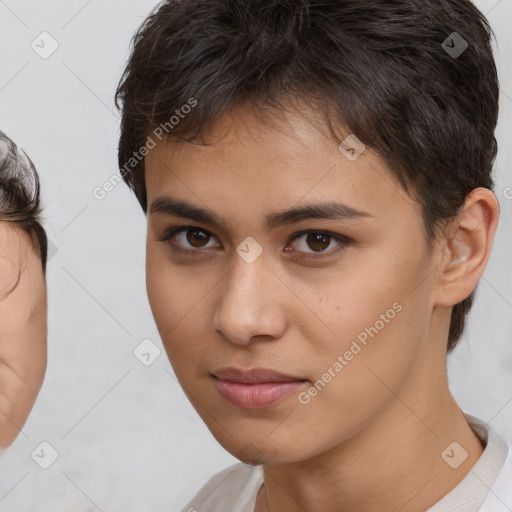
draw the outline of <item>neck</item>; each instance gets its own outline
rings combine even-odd
[[[372,423],[350,439],[310,460],[287,464],[269,464],[264,466],[264,483],[257,497],[255,512],[326,512],[336,511],[381,512],[396,510],[403,512],[417,512],[430,508],[464,479],[483,452],[483,446],[469,425],[448,388],[446,372],[435,379],[426,367],[423,375],[418,371],[413,382]],[[467,459],[454,470],[440,455],[455,440],[468,454]],[[454,466],[461,452],[457,447],[454,452],[448,451],[448,458]]]

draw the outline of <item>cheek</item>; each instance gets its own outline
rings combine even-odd
[[[373,264],[366,266],[364,272],[354,271],[345,274],[328,285],[304,290],[302,296],[307,304],[315,304],[318,316],[329,329],[324,327],[320,336],[316,328],[320,323],[303,320],[302,327],[305,339],[310,341],[304,347],[304,360],[314,362],[312,366],[314,376],[318,381],[317,391],[312,390],[316,403],[327,406],[331,403],[343,404],[352,410],[356,410],[364,404],[377,403],[390,392],[379,378],[394,389],[402,383],[409,373],[423,341],[428,334],[431,285],[428,280],[424,280],[424,265],[419,260],[415,262],[397,261],[389,256],[381,259],[382,265],[376,268]],[[423,279],[422,286],[417,285]]]
[[[295,320],[304,332],[304,337],[311,340],[311,349],[316,355],[316,359],[325,362],[349,351],[354,342],[358,342],[361,350],[357,358],[361,360],[361,355],[372,342],[383,344],[387,334],[398,328],[398,317],[402,315],[403,304],[405,299],[404,287],[400,279],[395,279],[391,269],[387,270],[382,267],[377,271],[372,267],[347,270],[340,270],[337,275],[329,276],[316,283],[309,283],[297,291],[302,301],[310,311],[301,306],[301,311],[306,314],[295,315]],[[355,347],[352,351],[357,352],[359,348]]]
[[[379,304],[372,304],[371,315],[360,313],[358,322],[351,324],[350,335],[344,336],[339,343],[331,346],[331,353],[319,372],[321,391],[324,382],[328,382],[320,393],[318,404],[327,407],[336,403],[343,409],[353,411],[355,416],[363,418],[372,412],[379,410],[393,398],[393,392],[398,392],[418,365],[420,353],[424,342],[428,336],[429,315],[425,308],[426,301],[425,297],[402,296],[392,304],[385,300]],[[346,316],[346,322],[350,324],[350,319]]]
[[[26,335],[27,345],[30,344],[31,356],[30,361],[31,369],[30,373],[34,376],[38,390],[45,375],[47,360],[47,343],[48,315],[47,292],[45,283],[41,282],[35,297],[34,303],[31,309]]]
[[[372,340],[381,340],[380,345],[399,345],[402,339],[394,335],[409,326],[406,318],[419,316],[424,319],[427,315],[429,287],[428,277],[430,267],[419,252],[422,246],[419,242],[415,250],[398,252],[394,246],[384,246],[378,251],[369,251],[361,256],[360,260],[353,270],[344,274],[336,285],[336,289],[330,289],[330,296],[336,298],[332,301],[338,309],[333,316],[338,319],[335,325],[336,331],[347,343],[357,337],[363,344]]]
[[[186,299],[188,287],[184,285],[183,278],[170,264],[160,248],[149,245],[147,249],[146,260],[146,286],[148,298],[155,321],[163,339],[165,334],[171,330],[173,326],[180,318],[180,311]]]
[[[210,286],[197,285],[197,279],[188,278],[186,270],[171,266],[164,258],[152,251],[148,251],[146,262],[146,287],[151,310],[163,344],[172,365],[178,375],[181,366],[186,365],[188,368],[188,362],[199,361],[194,354],[200,350],[199,344],[203,336],[198,331],[198,318],[204,318],[203,304],[205,295]]]

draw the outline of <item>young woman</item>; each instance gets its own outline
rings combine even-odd
[[[0,131],[0,448],[6,448],[17,437],[29,414],[43,382],[46,366],[47,318],[46,268],[47,252],[47,238],[41,223],[40,187],[37,173],[28,156],[11,140]]]
[[[241,461],[213,477],[186,507],[183,512],[328,512],[510,511],[512,507],[512,457],[510,446],[485,422],[461,410],[448,389],[446,359],[461,337],[476,287],[490,255],[499,215],[491,172],[497,149],[494,134],[497,119],[499,88],[487,21],[469,0],[332,0],[170,0],[162,2],[135,34],[133,50],[116,96],[122,111],[119,164],[123,178],[135,193],[148,219],[146,276],[149,301],[166,351],[184,392],[219,443]]]

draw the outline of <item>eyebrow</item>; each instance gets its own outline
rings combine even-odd
[[[357,220],[367,217],[375,217],[369,213],[342,203],[327,201],[302,206],[283,211],[270,213],[265,216],[265,223],[268,230],[273,229],[281,225],[292,224],[303,220],[312,219]],[[154,214],[159,213],[193,220],[198,222],[207,223],[214,225],[222,225],[233,231],[232,225],[227,220],[210,210],[196,206],[186,201],[168,196],[160,196],[153,200],[150,207],[150,213]]]

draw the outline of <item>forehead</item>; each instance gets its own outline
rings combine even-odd
[[[365,211],[377,217],[383,214],[398,218],[407,210],[416,210],[412,201],[394,180],[381,158],[369,148],[364,148],[361,154],[347,153],[346,144],[340,149],[335,141],[326,134],[325,128],[318,117],[291,112],[273,119],[271,123],[263,122],[249,109],[239,108],[234,114],[221,116],[213,125],[206,139],[207,145],[185,142],[172,138],[160,142],[146,157],[146,182],[149,209],[153,202],[167,195],[185,199],[198,205],[207,205],[215,210],[225,211],[226,215],[263,209],[272,212],[283,207],[321,201],[342,203],[356,210]],[[339,133],[342,140],[351,134]],[[349,137],[349,144],[355,140]]]

